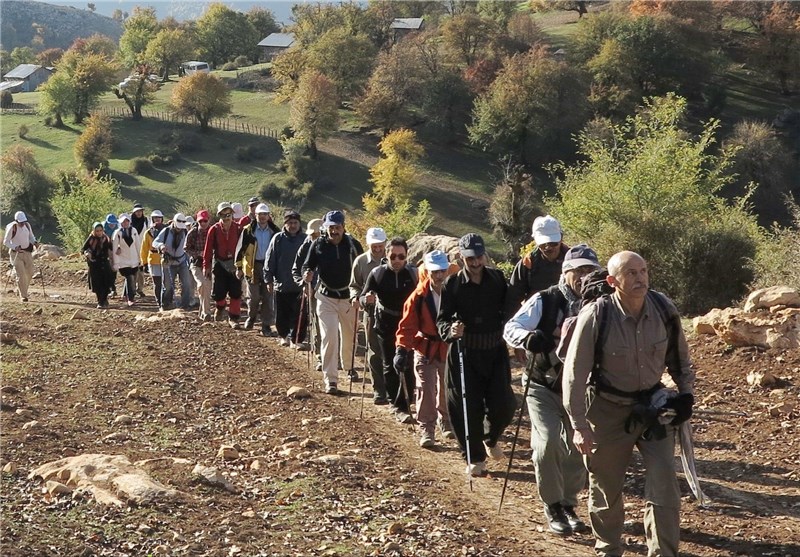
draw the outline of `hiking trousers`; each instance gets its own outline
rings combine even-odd
[[[18,292],[20,299],[24,298],[28,299],[28,292],[31,279],[34,273],[34,267],[32,253],[28,251],[10,252],[10,258],[15,271],[17,280]]]
[[[263,327],[272,325],[274,321],[274,314],[273,295],[267,290],[267,286],[263,279],[263,275],[264,261],[254,261],[253,280],[247,279],[247,291],[249,295],[248,304],[248,318],[254,320],[259,317]]]
[[[577,505],[577,496],[586,484],[586,471],[582,457],[572,441],[573,430],[562,402],[561,394],[535,382],[531,382],[528,388],[527,408],[531,423],[531,438],[532,458],[535,468],[536,483],[541,501],[547,505],[561,503],[573,507]],[[524,389],[527,382],[527,375],[523,374],[522,383]]]
[[[355,309],[351,305],[349,299],[332,298],[317,292],[317,315],[319,323],[321,340],[321,353],[323,373],[326,387],[338,381],[338,365],[340,356],[344,368],[352,365],[353,357],[355,326]]]
[[[429,360],[421,352],[414,350],[414,369],[416,381],[416,408],[417,414],[416,418],[422,429],[432,435],[435,433],[435,428],[438,418],[444,426],[449,426],[449,414],[447,408],[447,400],[445,384],[445,363],[437,359]]]
[[[305,295],[301,292],[275,292],[274,296],[275,300],[275,325],[279,338],[288,338],[296,344],[304,341],[306,336],[307,318],[300,315],[300,305],[305,303],[301,298]]]
[[[674,462],[675,429],[667,426],[667,435],[665,439],[648,441],[641,439],[645,426],[639,423],[629,434],[625,430],[625,423],[630,414],[632,407],[607,400],[600,395],[595,395],[588,405],[587,418],[594,434],[595,446],[591,455],[586,458],[590,484],[589,512],[591,525],[595,538],[595,550],[600,555],[623,555],[622,538],[624,520],[624,508],[623,491],[625,476],[635,445],[643,458],[645,470],[645,500],[644,527],[649,557],[677,557],[680,534],[679,520],[680,508],[680,495]]]
[[[373,313],[374,309],[370,310],[364,307],[363,316],[363,321],[365,333],[367,360],[370,373],[373,385],[373,398],[378,399],[388,399],[387,391],[384,378],[384,373],[381,342],[377,330],[374,326],[375,321]]]
[[[211,314],[211,280],[204,275],[202,266],[191,265],[191,272],[196,285],[196,289],[199,301],[199,311],[201,318]]]

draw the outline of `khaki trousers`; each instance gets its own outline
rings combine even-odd
[[[414,370],[416,378],[416,404],[417,414],[416,418],[421,428],[433,436],[438,418],[444,424],[450,423],[447,405],[445,378],[445,363],[437,359],[429,360],[418,351],[414,350]]]
[[[10,254],[10,259],[15,271],[17,279],[18,291],[20,299],[24,298],[28,298],[28,291],[31,279],[34,273],[34,269],[32,253],[27,251],[12,252]]]
[[[316,308],[320,329],[323,374],[326,386],[338,381],[338,366],[340,354],[343,365],[346,369],[350,368],[353,356],[355,327],[355,310],[351,305],[349,299],[336,299],[317,293]]]
[[[199,313],[201,318],[211,314],[211,310],[212,306],[211,301],[212,280],[204,275],[202,267],[193,265],[191,268],[191,272],[195,282],[199,301]]]
[[[640,438],[644,428],[641,424],[630,433],[625,432],[625,422],[633,407],[614,403],[597,394],[590,403],[587,412],[587,418],[594,433],[595,449],[586,460],[590,483],[589,509],[591,526],[596,539],[595,550],[601,556],[618,556],[623,554],[622,538],[624,518],[623,488],[626,470],[631,459],[634,446],[638,449],[643,459],[645,468],[645,502],[644,525],[649,557],[677,557],[680,534],[679,520],[680,508],[680,496],[674,463],[675,429],[668,426],[666,439],[654,441],[645,441]]]

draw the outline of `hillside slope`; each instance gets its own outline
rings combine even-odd
[[[27,0],[4,0],[0,5],[0,19],[2,23],[2,48],[9,51],[16,47],[30,46],[36,32],[31,25],[38,24],[43,30],[44,48],[68,48],[76,38],[87,37],[97,33],[108,36],[117,42],[122,34],[122,24],[106,16],[99,15],[88,10],[65,6],[59,6]]]

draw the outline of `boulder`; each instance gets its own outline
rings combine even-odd
[[[749,295],[744,307],[745,312],[752,312],[761,309],[768,309],[777,306],[800,307],[800,292],[797,290],[788,286],[779,285],[754,291]]]
[[[91,493],[100,504],[123,506],[128,501],[140,505],[149,505],[179,499],[183,496],[179,491],[167,487],[151,478],[147,472],[131,463],[124,455],[95,454],[83,454],[47,463],[30,472],[29,479],[39,478],[45,482],[57,481],[66,479],[70,487],[74,486],[78,491]]]
[[[418,265],[422,260],[424,254],[434,250],[440,250],[448,254],[448,258],[453,262],[460,260],[460,255],[458,249],[458,238],[444,235],[432,235],[420,233],[413,236],[408,242],[408,261],[413,264]]]
[[[735,346],[757,346],[781,349],[788,349],[800,347],[800,308],[786,308],[769,312],[748,312],[735,308],[727,308],[723,310],[714,309],[704,316],[698,317],[693,320],[695,330],[699,333],[711,331],[728,344]]]
[[[220,457],[226,460],[235,460],[239,458],[239,451],[234,446],[230,445],[223,445],[218,449],[217,457]]]
[[[303,387],[295,386],[291,386],[287,391],[286,395],[290,398],[299,399],[310,398],[311,394],[308,390]]]
[[[221,475],[217,469],[212,467],[204,466],[198,463],[192,471],[192,474],[198,477],[202,482],[215,487],[221,487],[227,491],[231,492],[235,492],[235,489],[233,485],[228,479]]]
[[[33,259],[38,259],[46,261],[52,261],[60,259],[62,257],[66,256],[66,252],[61,247],[51,244],[39,244],[34,250],[32,254]]]

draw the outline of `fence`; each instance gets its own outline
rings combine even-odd
[[[252,125],[246,122],[241,122],[231,119],[226,118],[222,119],[213,119],[209,121],[209,127],[221,130],[272,138],[277,140],[280,136],[280,132],[271,128]],[[198,125],[196,118],[181,116],[171,112],[154,110],[142,109],[142,116],[146,118],[175,123]],[[116,117],[130,117],[130,112],[127,108],[121,107],[101,107],[96,110],[109,116]]]
[[[0,113],[27,114],[36,114],[37,110],[36,108],[29,105],[17,103],[11,103],[10,107],[4,107],[0,109]]]

